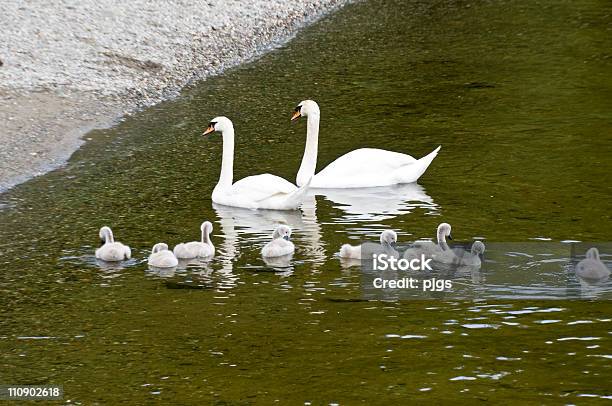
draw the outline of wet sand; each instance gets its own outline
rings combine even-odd
[[[183,87],[254,58],[289,40],[300,28],[349,1],[343,0],[313,0],[294,2],[260,0],[245,3],[238,1],[176,2],[172,4],[151,3],[141,0],[121,4],[108,0],[103,1],[27,3],[11,0],[0,4],[0,61],[0,192],[62,165],[83,142],[82,136],[91,129],[111,126],[123,116],[176,96]]]

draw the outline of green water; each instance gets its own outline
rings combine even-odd
[[[580,403],[611,394],[611,302],[564,299],[560,291],[554,300],[488,298],[484,301],[361,301],[360,268],[345,268],[333,255],[342,243],[375,237],[384,227],[398,230],[401,242],[432,235],[440,221],[451,222],[455,239],[485,238],[487,242],[538,242],[533,238],[610,242],[610,164],[612,132],[612,2],[594,1],[520,2],[461,2],[367,1],[351,5],[301,32],[292,42],[254,62],[186,90],[179,99],[150,108],[109,130],[92,132],[89,141],[64,167],[1,195],[0,228],[0,384],[61,384],[70,403],[102,404],[166,402],[176,404],[304,404],[374,404],[448,400],[549,403]],[[302,213],[249,212],[213,207],[210,196],[220,170],[221,140],[217,134],[207,138],[199,136],[212,116],[227,115],[237,127],[235,178],[268,171],[293,181],[304,149],[305,123],[290,125],[289,116],[297,102],[308,97],[318,101],[322,111],[319,168],[345,152],[365,146],[402,151],[420,157],[442,144],[441,152],[416,187],[396,188],[361,199],[344,195],[317,196]],[[197,238],[203,219],[213,220],[218,256],[209,264],[159,275],[146,269],[146,257],[154,242],[176,243]],[[297,251],[290,268],[277,272],[263,264],[258,252],[278,220],[292,224]],[[131,245],[135,259],[121,269],[101,269],[92,257],[100,225],[111,225],[118,239]],[[516,270],[488,261],[478,277],[486,283]],[[536,263],[546,278],[567,278],[562,265]]]

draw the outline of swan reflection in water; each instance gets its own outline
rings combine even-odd
[[[339,222],[370,221],[381,221],[393,218],[399,215],[407,214],[417,208],[428,209],[428,214],[438,212],[438,207],[422,186],[416,183],[357,189],[310,189],[309,196],[320,195],[337,205],[333,206],[343,211],[343,217],[335,219]]]
[[[291,211],[265,210],[252,210],[213,204],[224,240],[220,245],[220,259],[226,272],[231,273],[234,259],[240,255],[240,239],[251,244],[243,246],[247,249],[259,251],[269,239],[278,224],[286,224],[292,228],[298,256],[311,263],[315,271],[327,258],[321,235],[321,227],[317,220],[315,195],[320,195],[325,199],[336,203],[335,207],[343,210],[343,216],[334,220],[338,223],[345,223],[357,221],[380,221],[408,213],[416,208],[423,208],[435,213],[439,208],[421,185],[414,183],[382,187],[355,189],[314,189],[310,191],[300,210]],[[285,261],[284,265],[289,267],[290,261]],[[333,251],[340,247],[331,247]]]
[[[286,254],[288,255],[273,257],[262,257],[263,260],[268,267],[273,268],[278,271],[282,272],[291,270],[291,262],[293,258],[293,254]]]
[[[223,268],[226,272],[231,272],[234,259],[240,255],[240,241],[247,242],[246,249],[259,252],[262,246],[269,241],[274,230],[278,224],[286,224],[292,228],[297,253],[313,264],[313,268],[317,269],[326,257],[321,238],[321,230],[316,217],[316,201],[313,195],[305,199],[301,210],[252,210],[213,204],[224,240],[220,245]],[[269,266],[290,267],[291,258],[282,258],[278,261],[274,260]]]
[[[177,267],[157,267],[149,265],[147,269],[148,272],[152,275],[154,275],[163,278],[169,278],[174,277],[177,270]]]

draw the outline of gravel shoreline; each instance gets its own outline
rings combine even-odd
[[[98,0],[52,0],[45,2],[24,2],[17,0],[4,0],[0,6],[0,120],[3,124],[0,133],[0,192],[26,180],[62,165],[83,142],[82,136],[93,128],[106,128],[118,122],[121,117],[178,95],[181,89],[191,83],[220,73],[225,69],[252,59],[289,40],[299,28],[344,5],[351,0],[306,0],[294,2],[276,0],[226,1],[216,0],[202,1],[176,0],[165,2]]]

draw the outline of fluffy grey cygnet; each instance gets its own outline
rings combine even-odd
[[[116,262],[131,258],[131,251],[130,247],[119,242],[115,242],[112,231],[109,227],[105,226],[99,230],[99,236],[103,244],[100,248],[96,249],[95,254],[96,258],[108,262]]]
[[[173,251],[175,256],[180,259],[207,258],[214,256],[215,252],[215,248],[210,239],[210,235],[213,230],[212,222],[206,221],[201,224],[201,241],[195,241],[177,244]]]
[[[168,245],[164,243],[158,243],[153,246],[152,251],[148,259],[148,265],[159,268],[170,268],[174,267],[178,265],[178,261],[173,252],[168,250]]]
[[[291,233],[291,228],[286,225],[279,225],[275,230],[273,234],[273,239],[263,247],[261,253],[262,257],[270,258],[271,257],[277,257],[292,254],[295,249],[294,244],[290,241]]]
[[[609,278],[611,273],[607,266],[600,260],[598,248],[592,247],[586,253],[586,258],[580,261],[576,266],[576,275],[583,279],[591,281],[601,281]]]
[[[380,236],[380,247],[367,247],[372,253],[377,252],[386,253],[389,255],[396,257],[398,256],[395,246],[397,242],[397,235],[395,231],[391,230],[384,230]],[[363,252],[366,244],[362,245],[354,246],[347,244],[343,244],[340,249],[339,255],[341,258],[362,259]]]

